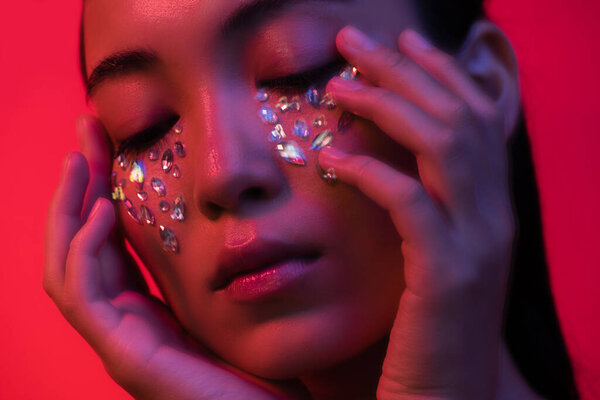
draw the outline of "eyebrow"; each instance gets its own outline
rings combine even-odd
[[[103,82],[123,75],[150,70],[158,64],[159,58],[152,49],[133,49],[114,53],[102,60],[93,70],[86,85],[86,98],[90,98],[96,88]],[[270,17],[288,5],[309,2],[326,2],[349,3],[355,0],[255,0],[242,5],[233,11],[227,19],[222,22],[220,32],[222,36],[226,36],[246,26],[253,26]]]

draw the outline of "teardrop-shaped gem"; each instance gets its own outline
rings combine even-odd
[[[283,128],[281,124],[276,124],[272,131],[270,135],[269,140],[275,142],[280,142],[285,139],[286,135]]]
[[[183,126],[181,124],[177,124],[173,129],[174,133],[178,135],[180,135],[183,131]]]
[[[327,125],[327,123],[326,119],[324,115],[319,115],[313,122],[313,126],[319,128],[323,127]]]
[[[331,94],[328,93],[327,92],[321,101],[320,104],[326,108],[330,110],[334,109],[336,108],[336,104]]]
[[[256,100],[260,102],[265,102],[269,100],[269,93],[266,88],[259,88],[255,96]]]
[[[170,208],[170,205],[168,201],[162,200],[159,204],[159,208],[161,212],[165,213],[169,212]]]
[[[129,163],[129,162],[126,156],[122,153],[120,153],[117,157],[117,164],[124,170],[126,169]]]
[[[178,166],[176,164],[173,166],[172,173],[173,177],[178,178],[182,177],[181,176],[181,172]]]
[[[282,142],[277,144],[276,148],[281,158],[287,162],[296,165],[304,166],[306,163],[306,159],[302,150],[297,144],[296,142],[292,141],[290,142]]]
[[[288,98],[284,96],[279,99],[276,105],[276,109],[281,112],[284,113],[290,110],[292,108],[291,107],[288,101]]]
[[[137,193],[137,197],[142,201],[146,201],[148,199],[148,195],[147,193],[142,191]]]
[[[164,172],[167,173],[170,171],[173,165],[173,152],[170,150],[172,149],[168,149],[164,151],[161,161],[161,167]]]
[[[174,143],[173,148],[174,153],[179,157],[184,158],[186,155],[185,149],[183,143],[179,141],[178,141]]]
[[[357,78],[358,73],[358,69],[354,66],[346,66],[339,75],[341,78],[351,80],[356,80]]]
[[[136,160],[131,164],[131,168],[129,176],[129,180],[134,183],[138,184],[138,187],[143,184],[145,176],[145,168],[142,161],[140,160]]]
[[[339,132],[343,132],[352,122],[354,119],[354,114],[350,113],[351,112],[344,111],[338,120],[337,129]]]
[[[333,184],[337,181],[337,177],[333,168],[329,168],[325,173],[321,175],[321,177],[325,182],[329,184]]]
[[[333,138],[333,134],[332,134],[331,130],[325,130],[318,135],[316,136],[311,145],[311,149],[315,150],[319,150],[323,147],[328,145],[332,142]]]
[[[181,197],[177,197],[173,203],[171,218],[174,220],[183,221],[185,217],[184,215],[185,211],[185,206],[182,198]]]
[[[125,197],[124,193],[121,187],[117,186],[116,186],[113,188],[112,197],[113,200],[118,200],[122,201],[126,198]]]
[[[165,184],[159,179],[154,177],[151,180],[151,188],[157,193],[159,197],[164,197],[166,194],[166,188]]]
[[[149,225],[154,225],[155,223],[155,218],[151,211],[145,206],[143,205],[141,206],[140,207],[140,211],[142,219]]]
[[[127,209],[127,211],[130,217],[137,222],[137,223],[142,224],[142,222],[136,210],[131,201],[127,198],[125,198],[123,202],[123,203]]]
[[[301,104],[300,100],[297,96],[293,98],[290,101],[289,106],[290,104],[290,109],[294,111],[301,111]]]
[[[319,108],[320,104],[320,95],[318,90],[313,86],[311,86],[306,93],[305,98],[306,96],[306,101],[312,106],[315,108]]]
[[[178,241],[173,231],[168,228],[164,226],[160,225],[159,228],[159,232],[162,242],[164,249],[176,253],[179,251]]]
[[[271,108],[268,106],[264,106],[260,108],[259,114],[262,120],[266,123],[274,125],[279,123],[279,118],[275,111]]]
[[[147,155],[149,160],[152,161],[157,161],[159,157],[159,151],[156,149],[150,149]]]
[[[302,120],[296,120],[295,124],[294,125],[294,134],[304,140],[308,140],[310,133],[309,129],[306,123]]]

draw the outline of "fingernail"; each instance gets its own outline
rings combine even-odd
[[[82,114],[76,118],[76,129],[78,141],[80,146],[83,146],[84,141],[83,139],[83,135],[85,131],[87,123],[85,116]]]
[[[411,29],[408,29],[403,36],[405,43],[409,45],[409,46],[418,50],[428,50],[433,48],[430,42],[428,42],[425,38],[415,31]]]
[[[67,153],[67,154],[64,159],[63,166],[63,175],[67,173],[66,172],[68,168],[71,156],[71,153]]]
[[[354,48],[358,50],[367,51],[374,50],[377,46],[377,42],[376,42],[365,35],[357,29],[349,25],[344,31],[342,36],[345,43]]]
[[[88,219],[94,219],[99,210],[101,206],[101,200],[99,197],[95,202],[93,207],[88,217]]]
[[[337,77],[332,79],[329,83],[327,87],[327,91],[341,93],[352,92],[364,88],[363,84],[357,81],[349,80]]]
[[[319,161],[320,164],[324,163],[326,164],[331,162],[335,162],[341,160],[347,156],[345,152],[336,148],[329,146],[325,146],[320,150]]]

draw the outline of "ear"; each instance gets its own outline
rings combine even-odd
[[[482,89],[497,105],[504,115],[505,123],[505,137],[507,141],[513,133],[519,116],[521,104],[520,99],[518,64],[512,45],[501,29],[488,20],[478,20],[472,26],[463,44],[456,57],[473,79],[479,84]]]

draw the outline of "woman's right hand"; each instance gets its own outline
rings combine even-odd
[[[292,399],[309,399],[308,391],[297,381],[277,382],[263,380],[242,371],[220,360],[209,351],[196,343],[187,335],[166,305],[150,293],[139,270],[124,247],[124,240],[113,232],[116,216],[112,203],[107,198],[110,194],[111,157],[106,133],[100,122],[92,116],[84,115],[79,118],[77,128],[83,154],[76,152],[68,154],[60,182],[51,202],[46,228],[44,288],[67,320],[75,328],[100,356],[107,371],[115,381],[136,398],[141,399]]]

